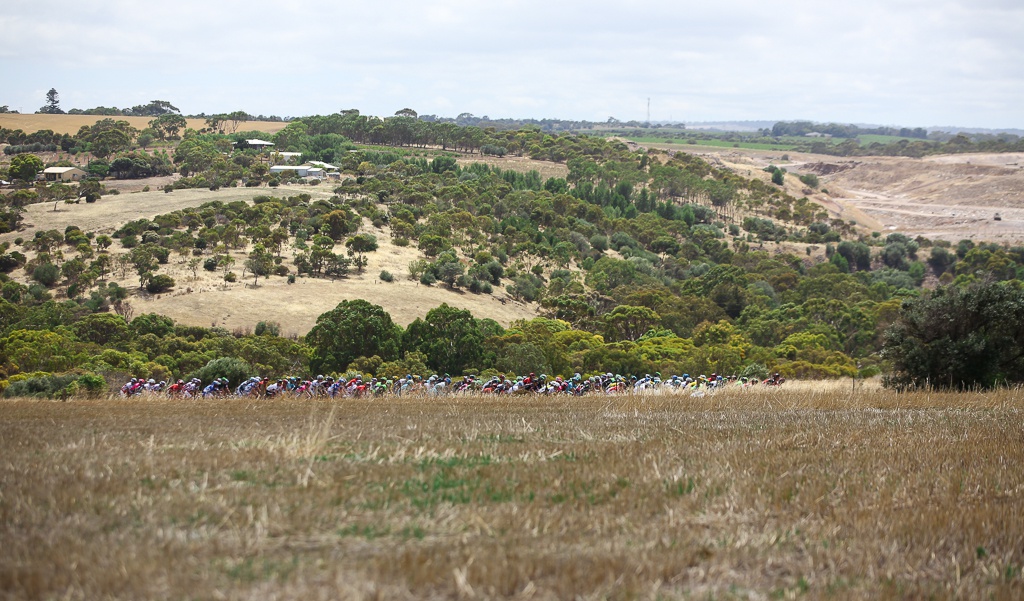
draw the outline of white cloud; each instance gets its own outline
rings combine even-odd
[[[37,91],[57,87],[65,106],[128,105],[164,97],[188,112],[244,109],[254,113],[300,115],[357,107],[365,113],[389,114],[407,105],[423,113],[594,119],[642,119],[650,96],[653,117],[693,120],[794,118],[915,125],[950,124],[1024,128],[1018,99],[1024,95],[1024,7],[1014,0],[866,0],[856,3],[825,3],[797,0],[768,3],[749,0],[617,2],[405,1],[313,5],[289,0],[155,3],[127,1],[55,1],[44,5],[12,0],[0,16],[0,69],[6,76],[1,104],[36,108],[44,101]]]

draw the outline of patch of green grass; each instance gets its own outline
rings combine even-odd
[[[426,532],[422,527],[415,525],[404,527],[398,534],[405,540],[414,539],[421,540],[426,536]]]
[[[237,582],[248,583],[263,581],[276,580],[280,582],[286,580],[296,569],[298,565],[298,556],[293,556],[290,562],[284,562],[266,559],[247,558],[226,568],[225,573],[229,578]]]
[[[351,524],[337,530],[338,537],[359,537],[371,540],[389,535],[390,531],[390,527],[370,524]]]
[[[602,483],[590,481],[579,482],[575,481],[569,483],[561,490],[546,495],[545,499],[548,503],[556,505],[565,503],[570,501],[581,502],[591,506],[603,505],[615,498],[623,491],[630,487],[631,483],[628,479],[619,477],[614,483]]]
[[[514,487],[506,486],[495,486],[489,483],[484,486],[484,496],[490,501],[496,503],[503,503],[515,500],[515,492]]]
[[[489,458],[484,460],[482,456],[463,465],[456,463],[457,467],[449,467],[448,462],[440,469],[436,469],[436,464],[424,469],[425,473],[419,477],[405,479],[398,488],[392,487],[384,491],[388,503],[404,499],[417,509],[425,510],[442,503],[449,503],[454,505],[518,502],[532,502],[535,496],[532,492],[524,494],[520,492],[517,481],[492,479],[482,475],[472,468],[488,465]]]
[[[403,482],[401,489],[402,494],[408,497],[413,506],[422,509],[434,506],[440,503],[465,504],[472,502],[474,498],[473,494],[480,484],[479,479],[471,480],[452,474],[443,470],[430,477],[422,479],[410,479]]]
[[[452,468],[485,466],[494,463],[493,458],[489,455],[477,455],[479,456],[462,457],[432,458],[422,460],[416,463],[417,468],[422,471],[431,467]]]
[[[856,137],[862,146],[866,146],[876,142],[884,145],[903,140],[911,141],[914,139],[898,136],[883,135],[873,134],[863,134]]]
[[[525,443],[525,437],[521,436],[517,436],[497,434],[488,434],[486,435],[480,435],[476,437],[476,441],[503,443]]]
[[[688,477],[685,482],[683,480],[667,481],[664,482],[666,493],[671,497],[679,497],[691,494],[695,489],[695,482],[692,477]]]
[[[672,138],[644,137],[629,137],[630,140],[641,144],[650,143],[691,145],[727,148],[731,147],[758,150],[798,151],[801,147],[799,144],[780,142],[781,143],[752,142],[722,139]]]
[[[841,577],[834,580],[829,581],[825,587],[826,593],[831,596],[850,589],[854,583],[850,580]]]

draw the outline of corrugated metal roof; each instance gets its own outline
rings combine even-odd
[[[43,170],[43,173],[48,173],[59,174],[68,172],[76,169],[81,170],[76,167],[50,167]]]

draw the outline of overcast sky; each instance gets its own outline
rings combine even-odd
[[[422,114],[581,119],[645,120],[649,97],[651,120],[703,121],[796,119],[917,126],[947,125],[1024,129],[1024,0],[706,0],[588,1],[566,0],[389,0],[315,3],[288,0],[50,1],[4,0],[0,15],[0,103],[27,113],[40,108],[50,87],[59,90],[62,109],[137,105],[154,99],[169,100],[185,113],[244,111],[296,117],[356,108],[365,114],[388,115],[407,106]]]

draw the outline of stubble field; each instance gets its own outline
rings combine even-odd
[[[697,398],[676,395],[569,398],[216,401],[110,400],[69,402],[4,401],[0,409],[0,542],[0,597],[15,599],[189,598],[204,599],[472,598],[844,598],[926,597],[1021,598],[1024,555],[1024,431],[1020,391],[960,395],[912,394],[817,385],[776,390],[735,390]]]

